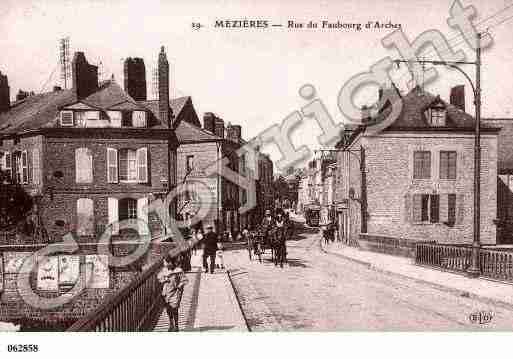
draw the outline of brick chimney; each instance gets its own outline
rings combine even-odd
[[[7,75],[2,75],[1,71],[0,74],[0,113],[6,112],[9,111],[10,107],[10,90],[8,82],[8,78]]]
[[[451,88],[450,95],[450,104],[451,104],[465,112],[465,90],[464,85],[459,85]]]
[[[145,101],[147,98],[147,94],[146,73],[144,61],[142,58],[132,58],[130,57],[125,60],[124,65],[124,89],[127,94],[137,101]]]
[[[240,141],[241,137],[241,126],[239,125],[231,125],[230,122],[226,128],[226,138],[233,142],[239,143],[238,142]]]
[[[211,112],[206,112],[203,117],[204,129],[212,133],[216,132],[215,131],[215,115]]]
[[[83,52],[76,52],[73,59],[72,64],[72,74],[73,92],[77,99],[78,100],[85,98],[93,93],[98,90],[98,67],[94,65],[88,63],[85,56]]]
[[[159,54],[158,63],[158,81],[159,101],[158,103],[160,120],[169,127],[173,127],[172,126],[170,115],[169,98],[169,65],[165,51],[164,45],[162,46]]]
[[[225,137],[225,133],[224,120],[216,117],[215,122],[215,135],[219,137],[223,138]]]

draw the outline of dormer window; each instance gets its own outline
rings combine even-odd
[[[72,126],[74,125],[73,118],[73,111],[61,111],[60,114],[60,120],[61,126]]]
[[[446,125],[446,111],[445,107],[441,106],[436,106],[429,108],[426,112],[426,117],[430,125],[430,126],[437,127],[442,127]]]

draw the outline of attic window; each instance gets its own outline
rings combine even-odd
[[[60,118],[61,126],[72,126],[74,125],[73,120],[73,112],[71,111],[61,111],[60,116],[61,114]]]
[[[440,106],[435,106],[427,110],[426,115],[428,121],[430,125],[430,126],[437,127],[442,127],[446,125],[446,110],[444,107]]]

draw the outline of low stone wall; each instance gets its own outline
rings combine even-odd
[[[370,251],[411,258],[415,258],[415,245],[418,241],[409,239],[367,234],[360,234],[358,242],[360,249]]]
[[[52,309],[41,309],[25,303],[18,291],[17,284],[18,276],[28,276],[33,291],[43,297],[56,297],[65,293],[70,289],[59,286],[58,291],[38,291],[37,286],[37,270],[27,274],[6,273],[4,269],[0,274],[0,280],[3,280],[3,289],[0,293],[0,321],[11,322],[22,325],[22,330],[47,330],[52,327],[58,330],[63,330],[78,319],[95,309],[109,297],[123,288],[148,266],[158,260],[174,247],[174,243],[164,242],[151,242],[146,252],[136,261],[123,267],[115,267],[109,266],[109,287],[100,289],[92,288],[86,288],[79,295],[69,302],[59,307]],[[6,263],[3,259],[16,252],[28,252],[33,253],[45,247],[45,245],[0,245],[0,266],[5,267]],[[103,248],[104,254],[107,249],[115,256],[120,257],[132,253],[141,244],[127,241],[110,243],[109,248]],[[84,256],[101,252],[96,243],[79,243],[79,250],[72,254],[80,257],[80,277],[85,280]],[[62,254],[68,254],[64,250]]]

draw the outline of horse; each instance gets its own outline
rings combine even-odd
[[[286,260],[286,238],[288,230],[287,227],[279,227],[274,229],[272,234],[273,242],[272,246],[273,252],[273,261],[276,267],[279,264],[281,268],[283,268],[283,264]]]

